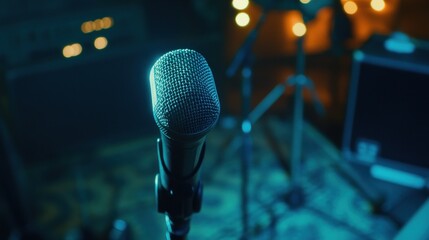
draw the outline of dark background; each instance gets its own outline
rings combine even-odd
[[[10,145],[25,167],[47,166],[61,158],[73,156],[78,152],[94,154],[93,148],[156,135],[158,131],[153,121],[148,83],[149,70],[158,57],[170,50],[181,48],[195,49],[204,55],[213,71],[222,107],[222,111],[219,126],[227,128],[240,121],[242,109],[241,80],[239,71],[232,77],[226,77],[225,71],[249,34],[255,26],[267,1],[251,1],[246,11],[250,16],[250,24],[245,27],[238,27],[233,20],[239,11],[233,9],[229,1],[206,0],[168,1],[73,1],[63,0],[59,1],[1,0],[0,5],[0,116],[7,136],[3,138],[3,146]],[[337,148],[341,149],[351,70],[353,52],[362,47],[374,34],[387,35],[399,30],[422,42],[424,48],[428,49],[429,32],[426,25],[429,21],[429,3],[424,0],[386,0],[386,8],[380,12],[372,10],[368,1],[356,1],[359,8],[355,15],[346,15],[341,7],[347,1],[323,1],[326,7],[313,9],[315,14],[308,16],[307,32],[304,43],[306,58],[305,74],[313,81],[316,92],[325,110],[324,116],[316,112],[309,90],[304,91],[305,119],[326,137]],[[291,25],[300,19],[300,12],[279,0],[262,26],[251,48],[253,67],[251,106],[255,107],[276,85],[282,83],[296,71],[297,37],[291,33]],[[275,116],[289,120],[293,112],[293,88],[287,88],[283,95],[272,106],[264,116]],[[111,16],[114,22],[112,28],[84,34],[80,29],[83,22],[101,18]],[[63,46],[79,42],[84,50],[78,57],[66,58],[62,55]],[[93,46],[94,38],[105,36],[109,42],[106,49],[96,50]],[[0,151],[3,163],[9,156],[10,147]],[[2,233],[8,233],[10,229],[6,226]],[[384,116],[383,120],[388,121],[390,116]],[[1,181],[7,186],[9,180]],[[423,112],[427,109],[416,109]]]

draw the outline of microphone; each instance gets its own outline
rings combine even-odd
[[[155,190],[157,201],[157,211],[165,214],[167,229],[166,239],[184,239],[190,229],[190,221],[192,213],[200,211],[202,199],[202,184],[199,177],[199,172],[204,156],[206,135],[215,125],[220,115],[220,104],[212,72],[203,56],[194,50],[186,49],[179,49],[167,53],[160,57],[153,66],[150,73],[150,82],[153,113],[155,121],[160,130],[160,136],[157,140],[159,171],[155,178]]]

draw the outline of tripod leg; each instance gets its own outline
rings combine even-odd
[[[285,84],[279,84],[261,101],[249,115],[249,119],[252,124],[253,124],[273,105],[281,96],[284,93],[286,86]]]
[[[243,234],[241,238],[243,240],[247,240],[249,237],[249,223],[248,219],[249,213],[248,215],[249,197],[249,172],[250,166],[252,159],[252,139],[250,135],[250,131],[243,131],[242,142],[242,156],[241,167],[242,181],[241,185],[242,203],[241,209],[242,211],[242,218]]]
[[[314,102],[314,106],[319,115],[324,115],[324,112],[325,114],[324,108],[317,94],[313,83],[311,79],[307,78],[306,77],[306,82],[305,84],[308,88],[312,96],[313,102]]]
[[[296,86],[294,100],[294,111],[292,127],[292,139],[290,167],[291,183],[290,189],[286,195],[286,201],[291,208],[294,209],[298,208],[305,203],[305,196],[303,191],[300,186],[300,182],[302,151],[302,143],[303,121],[303,111],[304,105],[302,97],[302,85],[299,81],[300,76],[296,76]]]

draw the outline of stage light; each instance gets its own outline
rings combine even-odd
[[[301,0],[299,1],[303,4],[307,4],[311,2],[311,0]]]
[[[243,10],[247,8],[249,4],[249,0],[234,0],[232,1],[232,5],[235,9],[239,10]]]
[[[384,0],[371,0],[371,3],[370,4],[373,10],[378,11],[378,12],[383,10],[385,8],[385,4]]]
[[[250,18],[248,14],[243,12],[236,14],[235,20],[236,24],[241,27],[244,27],[248,25],[250,21]]]
[[[108,43],[107,39],[104,37],[97,37],[94,41],[94,47],[99,50],[103,49],[107,47]]]
[[[80,55],[82,51],[82,47],[81,44],[77,43],[73,43],[75,44],[67,45],[64,47],[62,52],[64,57],[67,58],[74,57]]]
[[[292,28],[292,31],[295,36],[300,37],[304,36],[307,30],[305,24],[301,22],[298,22],[294,24]]]
[[[344,3],[343,8],[345,12],[346,13],[350,15],[352,15],[356,13],[358,9],[358,8],[357,4],[353,1],[348,1]]]

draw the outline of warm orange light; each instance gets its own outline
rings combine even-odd
[[[103,49],[107,47],[108,43],[107,39],[104,37],[99,37],[94,40],[94,47],[99,50]]]
[[[346,13],[350,15],[351,15],[355,14],[358,10],[358,8],[357,4],[353,1],[348,1],[344,3],[343,8]]]
[[[96,19],[93,23],[94,28],[97,32],[98,31],[104,28],[104,21],[103,23],[102,19]]]
[[[70,46],[68,45],[64,47],[62,52],[64,57],[69,58],[73,56],[73,48]]]
[[[89,33],[93,31],[92,25],[91,21],[87,21],[87,22],[82,23],[81,27],[81,31],[84,33]]]
[[[84,33],[90,33],[94,31],[99,31],[103,29],[108,29],[112,27],[113,25],[113,19],[110,17],[104,17],[104,18],[93,20],[95,21],[87,21],[81,24],[81,31]]]
[[[62,52],[64,57],[68,58],[73,57],[80,55],[82,51],[82,47],[81,44],[77,43],[73,43],[75,44],[67,45],[64,47]]]
[[[241,27],[244,27],[248,25],[250,21],[250,18],[248,14],[243,12],[236,14],[235,20],[236,24]]]
[[[294,24],[292,28],[292,31],[295,36],[300,37],[304,36],[307,30],[305,24],[301,22],[298,22]]]
[[[113,25],[113,19],[110,17],[105,17],[101,19],[103,23],[103,28],[106,29],[111,28]]]
[[[371,0],[371,3],[370,4],[373,10],[380,12],[381,11],[385,8],[385,4],[384,0]]]

